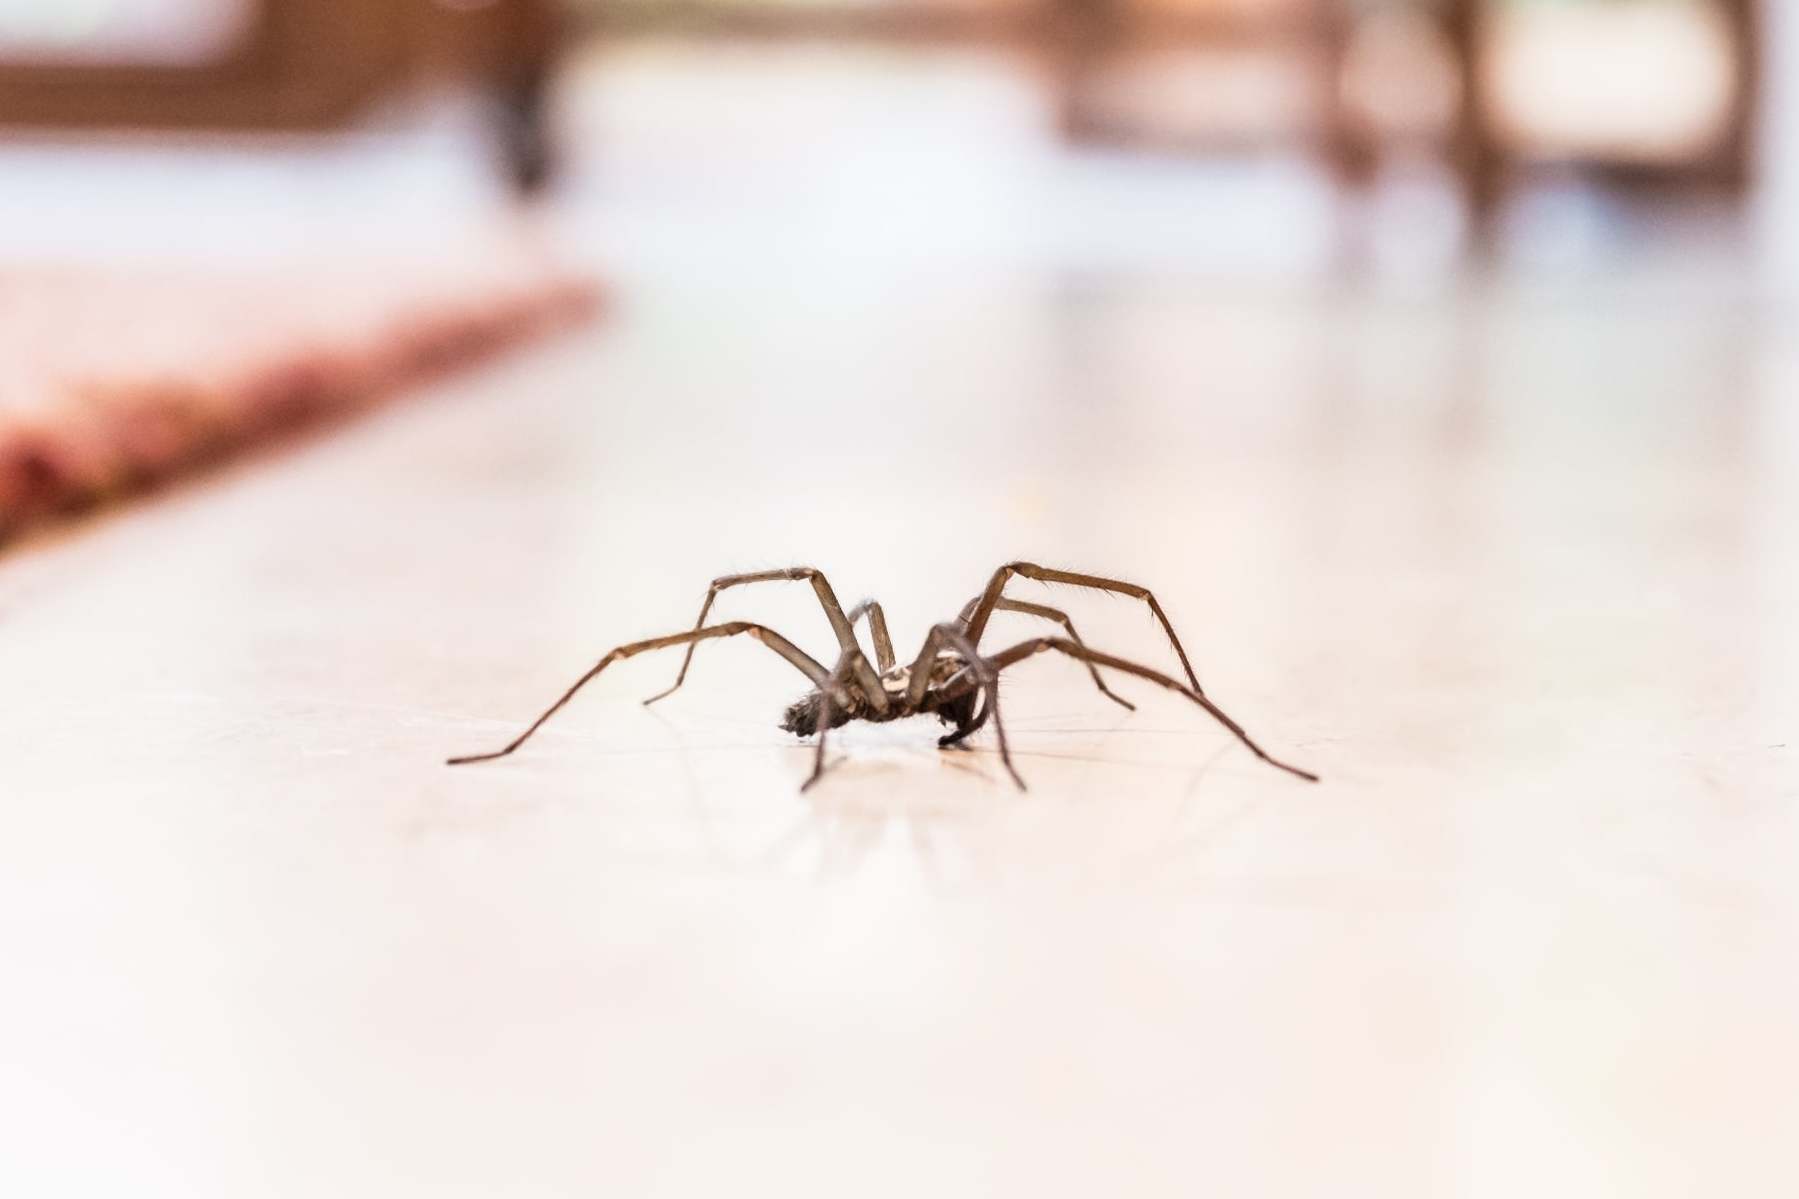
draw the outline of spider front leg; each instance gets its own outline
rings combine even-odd
[[[831,586],[822,572],[809,566],[725,576],[712,580],[695,623],[695,631],[703,626],[720,591],[744,584],[777,581],[807,581],[811,583],[839,644],[840,653],[847,655],[857,645],[850,618],[846,616]],[[871,704],[879,711],[886,711],[887,701],[877,676],[864,658],[852,664],[853,676],[864,691],[869,694]],[[646,706],[669,696],[682,686],[693,658],[693,649],[690,645],[673,684],[667,689],[643,701]]]
[[[984,702],[966,724],[960,725],[952,732],[938,738],[938,748],[953,748],[961,745],[971,736],[983,728],[989,716],[988,706]]]
[[[906,697],[909,710],[918,710],[930,688],[933,665],[945,647],[954,651],[985,693],[985,707],[980,717],[970,725],[967,731],[973,731],[990,715],[995,725],[1002,763],[1021,792],[1028,789],[1013,764],[999,706],[997,667],[980,657],[959,624],[940,624],[933,627],[911,669]],[[947,738],[940,740],[940,746],[955,742]],[[943,686],[952,686],[953,678]]]
[[[1310,782],[1319,782],[1317,775],[1277,760],[1261,748],[1240,725],[1202,693],[1163,673],[1061,638],[1041,638],[1021,643],[993,656],[988,660],[995,673],[1043,651],[1054,650],[1079,661],[1134,675],[1181,694],[1202,708],[1227,729],[1258,758],[1271,765]]]
[[[1081,645],[1085,644],[1066,613],[1051,607],[1000,597],[994,605],[996,611],[1011,611],[1053,621],[1062,625],[1070,639]],[[1089,663],[1088,670],[1098,690],[1107,697],[1128,710],[1135,711],[1135,704],[1110,691],[1096,667]],[[977,596],[966,604],[957,619],[966,628],[970,615],[983,597]],[[959,733],[954,740],[958,741],[974,728]]]
[[[823,684],[830,675],[823,666],[779,634],[763,626],[746,622],[731,622],[664,637],[626,644],[611,651],[581,677],[519,736],[499,751],[448,759],[448,765],[460,765],[499,759],[516,751],[589,682],[614,662],[645,652],[687,644],[690,652],[699,641],[745,634],[766,645],[806,675],[815,687]]]
[[[976,603],[972,614],[964,623],[969,641],[977,646],[993,611],[999,607],[1002,592],[1012,575],[1019,575],[1039,582],[1064,584],[1115,593],[1143,600],[1166,633],[1181,663],[1193,691],[1203,695],[1203,690],[1181,644],[1160,604],[1149,590],[1133,583],[1043,567],[1029,562],[1013,562],[999,568]]]

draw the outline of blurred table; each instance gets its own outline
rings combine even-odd
[[[1799,714],[1793,342],[1757,333],[1740,309],[1468,291],[1452,304],[1217,291],[1127,276],[1088,286],[1006,276],[823,292],[778,284],[644,287],[610,327],[460,381],[331,439],[0,560],[6,799],[0,809],[0,1104],[9,1192],[175,1194],[1193,1194],[1771,1194],[1791,1184],[1799,1040],[1794,725]],[[1327,777],[1311,788],[1256,765],[1202,718],[1139,685],[1135,716],[1108,705],[1069,663],[1034,661],[1009,678],[1008,714],[1030,794],[1011,791],[990,752],[941,754],[923,723],[848,731],[825,784],[800,796],[810,752],[773,727],[798,680],[755,645],[704,646],[679,697],[641,709],[678,663],[654,656],[618,667],[512,762],[451,772],[442,757],[499,743],[606,647],[688,623],[707,579],[729,569],[815,562],[849,599],[878,593],[905,644],[1016,555],[1143,579],[1163,598],[1211,690],[1259,736]],[[1139,608],[1060,592],[1092,641],[1154,659],[1164,652]],[[720,613],[766,619],[823,654],[829,633],[799,587],[731,594]]]
[[[558,10],[541,0],[214,0],[205,5],[135,7],[95,4],[59,20],[45,6],[42,14],[22,13],[10,39],[0,38],[0,128],[35,130],[168,130],[273,134],[344,127],[384,103],[391,109],[402,92],[460,87],[488,98],[488,117],[509,182],[524,192],[544,185],[554,164],[545,108],[551,68],[563,42]]]

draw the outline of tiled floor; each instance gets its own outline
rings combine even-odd
[[[1277,226],[1264,205],[1214,198],[1201,170],[1058,157],[1038,138],[1015,76],[953,59],[871,76],[826,64],[839,121],[908,113],[891,145],[847,135],[740,141],[736,164],[674,135],[711,120],[703,87],[619,73],[611,133],[559,215],[561,235],[614,258],[628,287],[613,322],[275,461],[228,475],[0,560],[5,759],[0,760],[0,1120],[17,1193],[1045,1195],[1775,1195],[1794,1189],[1799,1037],[1798,604],[1799,344],[1723,253],[1616,271],[1359,279],[1271,237],[1264,261],[1184,211]],[[1010,790],[991,751],[943,755],[916,724],[848,732],[826,783],[799,796],[810,753],[773,727],[799,679],[755,646],[708,646],[681,696],[642,710],[676,664],[642,659],[607,674],[526,752],[502,765],[449,771],[441,758],[499,742],[608,646],[685,625],[715,573],[804,561],[827,568],[847,600],[876,592],[907,643],[1017,555],[1137,578],[1157,590],[1214,694],[1270,745],[1325,774],[1312,788],[1260,767],[1179,702],[1121,682],[1142,710],[1123,714],[1064,663],[1021,666],[1006,693],[1028,795]],[[1166,652],[1136,607],[1060,591],[1093,641],[1159,661]],[[800,588],[728,599],[823,655],[829,636]],[[748,87],[733,118],[760,131],[780,106]],[[631,144],[627,86],[662,90]],[[1296,215],[1326,201],[1299,182],[1281,192]]]

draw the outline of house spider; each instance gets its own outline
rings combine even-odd
[[[1308,781],[1319,781],[1315,774],[1276,760],[1258,746],[1238,724],[1205,695],[1166,614],[1150,591],[1134,584],[1016,561],[998,568],[980,595],[969,601],[955,621],[934,625],[911,665],[897,664],[881,606],[873,599],[860,602],[846,614],[824,574],[807,566],[726,576],[712,581],[692,631],[621,645],[604,656],[512,742],[498,751],[449,759],[450,766],[493,760],[514,753],[585,685],[613,663],[646,652],[685,645],[687,650],[673,685],[643,702],[653,704],[682,687],[698,642],[743,634],[763,643],[807,676],[814,688],[786,709],[781,727],[798,736],[817,734],[814,767],[801,791],[815,784],[824,773],[826,731],[854,721],[882,722],[929,713],[955,730],[939,739],[940,747],[958,745],[992,718],[1003,765],[1021,791],[1026,786],[1013,765],[999,709],[998,675],[1007,667],[1050,649],[1084,663],[1100,693],[1129,710],[1135,706],[1108,689],[1098,667],[1134,675],[1180,694],[1210,714],[1262,761]],[[1106,591],[1143,600],[1170,640],[1188,681],[1088,648],[1065,612],[1004,597],[1004,589],[1013,576]],[[771,581],[810,582],[838,639],[840,655],[830,670],[773,630],[759,624],[737,621],[709,625],[705,622],[719,593],[734,586]],[[1056,622],[1067,635],[1032,638],[985,658],[976,649],[994,611],[1012,611]],[[855,625],[866,617],[877,660],[871,665],[857,640]]]

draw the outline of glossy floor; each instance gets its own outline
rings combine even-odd
[[[637,270],[614,319],[343,433],[0,559],[5,800],[0,800],[0,1105],[18,1194],[1676,1195],[1789,1193],[1798,1178],[1799,912],[1799,554],[1799,353],[1784,316],[1710,279],[1451,280],[1399,290],[1277,271],[1253,281],[1141,256],[950,246],[928,264],[884,251],[843,264],[823,250],[780,273],[756,216],[725,202],[704,235],[736,255]],[[1114,709],[1067,663],[1035,660],[1011,676],[1006,708],[1029,794],[1012,791],[991,752],[940,754],[923,722],[846,732],[826,783],[800,796],[810,753],[773,727],[800,679],[756,645],[706,646],[684,693],[646,712],[674,660],[620,665],[511,762],[450,771],[443,757],[498,744],[608,646],[685,626],[713,574],[803,561],[828,569],[846,601],[876,593],[908,645],[1014,556],[1137,578],[1157,590],[1214,694],[1268,744],[1326,776],[1313,788],[1259,766],[1180,701],[1122,681],[1140,711]],[[1167,663],[1148,615],[1128,602],[1022,588],[1067,602],[1090,641]],[[727,599],[825,656],[829,631],[800,587]],[[838,233],[881,223],[847,198]],[[606,226],[597,200],[570,233]]]

